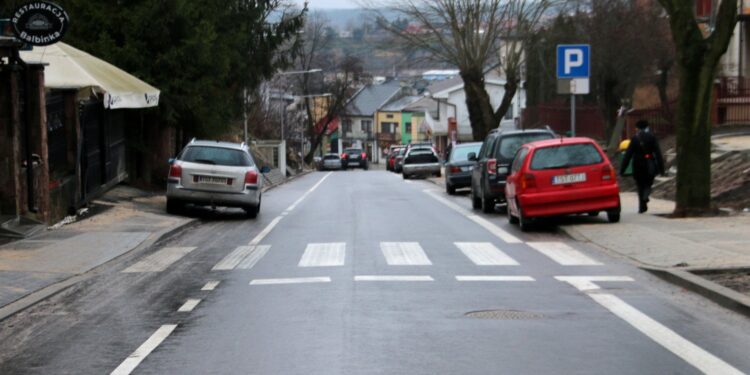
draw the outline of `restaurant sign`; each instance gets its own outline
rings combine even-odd
[[[33,1],[20,6],[13,14],[11,20],[16,37],[25,43],[37,46],[46,46],[60,41],[66,32],[69,26],[69,17],[63,8],[51,2],[45,1]]]

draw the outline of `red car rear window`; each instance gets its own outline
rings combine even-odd
[[[530,168],[533,170],[539,170],[565,168],[589,165],[601,163],[603,160],[602,156],[594,145],[589,143],[577,144],[554,146],[537,149],[534,153]]]

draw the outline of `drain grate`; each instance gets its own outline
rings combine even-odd
[[[481,319],[506,320],[514,320],[535,319],[544,318],[543,314],[525,311],[501,309],[497,310],[488,310],[474,311],[466,313],[465,316],[472,318]]]

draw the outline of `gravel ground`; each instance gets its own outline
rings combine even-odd
[[[701,274],[699,276],[744,294],[750,296],[750,269],[743,270],[737,270],[721,272]]]

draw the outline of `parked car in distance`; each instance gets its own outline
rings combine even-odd
[[[367,170],[369,166],[367,155],[362,149],[356,148],[348,148],[350,149],[345,149],[341,156],[342,169],[357,167],[364,168],[362,169]]]
[[[404,146],[400,145],[394,145],[390,146],[386,161],[386,170],[390,171],[394,171],[395,169],[395,165],[396,157],[400,151],[400,150],[404,148]]]
[[[478,154],[468,156],[474,162],[471,181],[471,193],[472,205],[474,209],[481,209],[486,213],[494,212],[496,204],[505,202],[505,184],[511,161],[519,148],[524,144],[535,141],[555,138],[554,132],[549,129],[531,129],[527,130],[520,130],[504,131],[494,130],[489,133],[482,144]]]
[[[526,230],[531,219],[554,216],[587,213],[593,217],[601,211],[606,211],[609,222],[618,222],[620,218],[620,207],[619,190],[614,169],[606,155],[595,141],[588,138],[562,138],[529,143],[519,149],[514,159],[505,189],[508,202],[507,216],[510,222],[520,224],[522,230]]]
[[[342,163],[341,158],[338,154],[334,153],[328,153],[323,156],[321,166],[321,170],[338,170],[342,169]]]
[[[402,147],[404,148],[399,149],[398,153],[395,155],[394,162],[394,167],[393,171],[396,173],[402,173],[403,161],[405,155],[407,151],[407,147]]]
[[[211,206],[239,207],[244,209],[248,217],[253,218],[260,212],[263,180],[261,173],[268,172],[268,167],[258,168],[255,163],[247,145],[214,141],[202,141],[192,140],[175,159],[170,159],[170,168],[168,177],[166,198],[167,202],[166,208],[168,213],[181,213],[186,203]]]
[[[433,175],[438,177],[441,176],[441,165],[437,155],[432,147],[421,147],[417,146],[412,148],[404,155],[402,169],[403,178],[406,179],[416,176],[426,176]]]
[[[468,156],[471,152],[476,154],[479,150],[482,144],[481,142],[459,144],[453,147],[449,155],[445,165],[445,182],[446,192],[451,195],[455,194],[456,190],[460,188],[471,187],[471,171],[475,162],[468,160]]]

